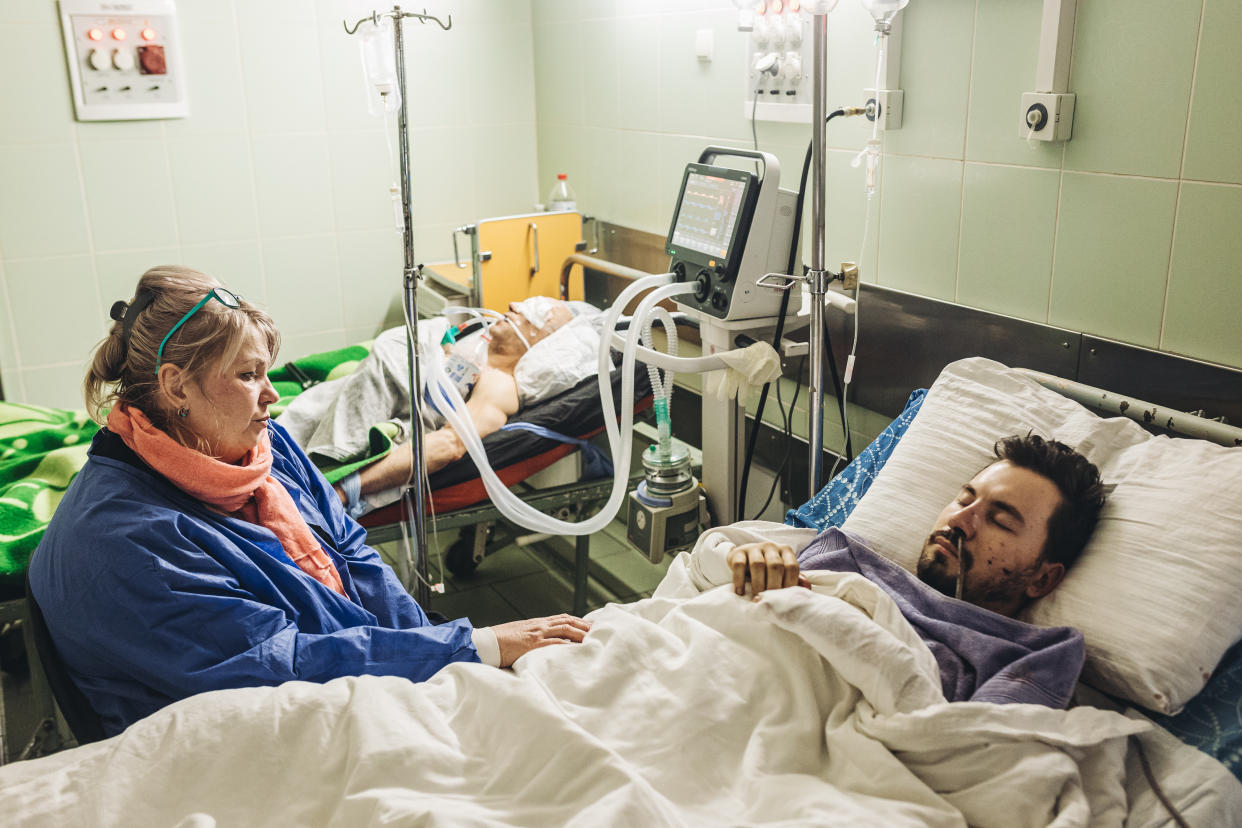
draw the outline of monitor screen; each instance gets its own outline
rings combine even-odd
[[[691,170],[687,174],[681,200],[671,236],[672,245],[702,253],[726,261],[738,230],[739,219],[745,204],[748,181],[706,174]]]

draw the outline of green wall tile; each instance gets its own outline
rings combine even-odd
[[[1242,315],[1242,279],[1238,264],[1242,257],[1242,187],[1186,183],[1182,186],[1173,251],[1162,348],[1203,359],[1242,366],[1242,337],[1239,326]]]
[[[958,303],[1041,322],[1046,320],[1052,265],[1052,252],[1060,178],[1060,172],[967,163],[965,170],[960,261],[957,299]]]
[[[1021,95],[1035,89],[1042,5],[1028,0],[990,0],[980,4],[977,17],[971,83],[966,155],[967,160],[1059,167],[1063,154],[1063,144],[1038,141],[1027,142],[1020,137]]]
[[[1150,347],[1157,346],[1167,278],[1177,183],[1111,176],[1065,173],[1063,178],[1049,320],[1050,324]]]
[[[1077,98],[1072,140],[1066,146],[1065,169],[1176,178],[1180,169],[1202,0],[1137,0],[1133,2],[1079,2],[1070,85]]]
[[[1242,49],[1237,48],[1242,32],[1242,5],[1234,0],[1206,0],[1194,93],[1192,98],[1183,176],[1194,179],[1242,183],[1242,135],[1238,130],[1239,114],[1242,109]]]
[[[884,150],[895,153],[928,155],[946,158],[963,158],[976,0],[935,0],[935,2],[913,3],[902,12],[904,26],[901,59],[901,82],[905,95],[902,129],[886,133]]]
[[[936,298],[953,300],[955,293],[963,163],[957,161],[893,156],[884,159],[880,209],[879,248],[879,284]]]

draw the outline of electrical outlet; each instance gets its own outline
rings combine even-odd
[[[1044,141],[1065,141],[1071,138],[1076,96],[1072,93],[1023,93],[1020,133],[1020,138]]]
[[[879,129],[884,130],[893,130],[900,129],[902,124],[904,97],[904,91],[900,89],[888,90],[881,90],[877,96],[874,89],[867,88],[864,92],[868,99],[868,105],[873,101],[877,103],[876,111],[868,113],[867,117],[870,122],[879,119]]]

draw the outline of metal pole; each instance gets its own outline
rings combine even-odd
[[[823,406],[825,359],[831,356],[825,353],[824,319],[824,302],[829,276],[825,270],[825,161],[824,152],[827,109],[826,102],[827,14],[814,14],[813,20],[812,175],[812,235],[811,266],[808,274],[811,304],[810,311],[810,370],[809,385],[810,397],[808,430],[809,452],[809,496],[820,490],[823,469],[822,451],[823,443]]]
[[[413,525],[413,541],[415,545],[415,599],[425,607],[430,599],[427,574],[427,555],[425,506],[426,496],[424,489],[426,474],[420,406],[421,372],[415,351],[417,344],[417,267],[415,263],[412,229],[412,199],[409,162],[409,146],[407,122],[408,99],[404,61],[402,12],[399,5],[393,7],[396,72],[401,99],[398,123],[400,153],[404,254],[403,282],[408,320],[407,348],[410,370],[412,477],[403,493],[404,498],[412,498],[413,504],[406,503]]]

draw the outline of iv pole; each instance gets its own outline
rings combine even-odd
[[[452,28],[451,14],[446,23],[426,13],[403,12],[398,5],[382,15],[375,11],[368,17],[360,20],[351,28],[343,23],[347,34],[354,34],[367,19],[377,26],[381,17],[392,17],[394,25],[395,66],[401,102],[398,121],[404,252],[403,275],[404,306],[407,323],[407,353],[410,370],[411,416],[410,438],[412,453],[411,477],[401,495],[408,522],[412,525],[417,559],[413,561],[415,577],[415,598],[420,605],[426,606],[430,598],[427,561],[426,514],[426,463],[420,407],[421,371],[415,352],[417,340],[417,287],[422,278],[422,266],[415,263],[413,237],[411,178],[410,174],[406,83],[403,42],[403,19],[409,17],[425,22],[432,20],[446,30]]]
[[[825,353],[826,341],[824,333],[825,315],[824,303],[832,273],[825,271],[825,218],[824,213],[826,160],[824,156],[827,108],[826,103],[827,13],[817,13],[812,16],[813,39],[812,156],[812,235],[811,266],[807,275],[810,292],[810,359],[808,429],[809,457],[809,497],[819,491],[823,474],[823,407],[825,359],[831,357]]]

